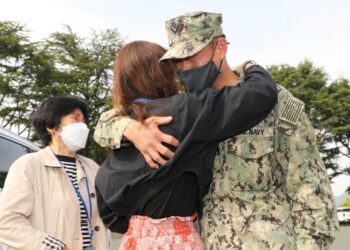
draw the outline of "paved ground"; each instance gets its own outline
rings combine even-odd
[[[112,239],[111,250],[115,250],[119,249],[120,241],[121,243],[122,234],[112,233]]]
[[[343,225],[340,227],[340,231],[330,250],[349,250],[350,248],[350,226],[349,224],[347,225]]]

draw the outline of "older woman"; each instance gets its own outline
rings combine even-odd
[[[45,100],[34,114],[32,118],[33,124],[45,148],[19,158],[11,167],[5,184],[0,202],[0,241],[6,249],[23,249],[28,250],[33,249],[69,249],[73,250],[84,249],[108,249],[108,242],[107,231],[98,214],[94,186],[95,176],[99,167],[94,161],[75,153],[85,147],[89,131],[85,123],[87,116],[87,104],[82,100],[75,97],[53,97]]]

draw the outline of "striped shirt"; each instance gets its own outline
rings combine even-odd
[[[57,157],[60,162],[64,168],[70,180],[73,184],[78,191],[80,189],[79,188],[77,180],[77,176],[76,159],[72,157],[57,155]],[[83,202],[78,196],[75,196],[79,199],[81,219],[81,228],[83,244],[83,249],[87,247],[91,246],[89,223],[88,215],[85,209],[84,208]],[[60,241],[50,236],[46,236],[44,240],[43,245],[46,247],[43,249],[55,249],[59,250],[63,249],[63,243]],[[88,206],[87,202],[85,204]]]

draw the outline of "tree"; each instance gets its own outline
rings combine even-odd
[[[91,130],[86,150],[85,151],[88,156],[101,163],[105,159],[106,151],[95,143],[92,136],[100,114],[110,108],[110,101],[112,76],[112,66],[116,55],[123,44],[121,39],[117,30],[109,30],[98,32],[93,32],[92,36],[88,39],[79,37],[69,26],[65,26],[64,32],[57,32],[52,34],[47,41],[47,47],[55,59],[56,66],[58,71],[57,78],[55,79],[63,93],[81,97],[86,100],[89,105],[90,113],[88,124]]]
[[[323,89],[319,94],[317,99],[315,99],[313,103],[315,108],[315,112],[319,121],[319,129],[320,131],[318,137],[322,146],[322,150],[327,156],[326,162],[331,166],[331,164],[336,164],[335,161],[341,156],[350,159],[350,117],[349,113],[350,109],[350,87],[348,79],[338,79],[330,84],[327,88]],[[343,173],[350,174],[350,167],[349,167],[338,173]],[[336,169],[330,167],[336,175],[337,173]]]
[[[96,124],[100,114],[110,108],[110,99],[112,71],[112,67],[115,57],[123,43],[116,29],[97,32],[93,32],[91,36],[87,38],[79,37],[69,26],[65,26],[64,32],[55,32],[46,40],[34,43],[30,43],[24,27],[16,23],[8,22],[2,22],[0,28],[0,68],[1,72],[0,89],[4,94],[0,96],[1,105],[0,114],[3,126],[10,128],[15,125],[22,130],[17,133],[25,131],[30,138],[36,139],[36,135],[32,133],[29,116],[41,101],[50,96],[63,95],[72,95],[84,98],[90,106],[90,118],[88,122],[91,132],[85,154],[98,162],[105,160],[106,152],[93,141],[92,136]]]
[[[16,126],[18,135],[24,132],[30,132],[29,114],[33,111],[37,104],[40,100],[33,96],[32,88],[36,85],[37,81],[43,78],[47,79],[47,74],[53,66],[53,62],[47,53],[38,44],[30,42],[25,27],[15,22],[0,22],[0,108],[1,126],[6,127],[10,129]]]
[[[349,113],[350,107],[350,87],[348,79],[338,79],[332,82],[328,82],[327,74],[320,68],[315,67],[311,62],[306,60],[295,67],[287,65],[273,65],[268,68],[274,80],[278,83],[285,87],[296,97],[302,100],[305,104],[305,110],[309,117],[315,129],[319,148],[323,158],[326,168],[329,170],[330,178],[343,174],[350,174],[350,166],[345,168],[341,168],[338,163],[339,156],[350,158],[349,142],[350,138],[350,117]]]

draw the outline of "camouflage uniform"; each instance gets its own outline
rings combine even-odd
[[[101,146],[107,148],[115,149],[119,148],[124,145],[122,140],[125,129],[128,125],[134,120],[128,117],[123,117],[123,113],[121,108],[112,109],[103,113],[100,117],[95,129],[94,136],[94,140]],[[125,143],[126,146],[129,143]]]
[[[279,101],[276,107],[265,120],[244,134],[220,143],[213,167],[213,180],[209,192],[204,199],[203,216],[200,221],[201,234],[205,244],[210,249],[328,249],[335,237],[339,226],[337,218],[335,205],[327,174],[316,146],[316,139],[310,122],[303,110],[303,104],[282,87],[278,86],[279,90]],[[102,114],[96,129],[94,137],[99,144],[105,147],[119,148],[123,132],[130,122],[130,118],[122,118],[120,110],[111,110]]]
[[[303,103],[295,98],[286,90],[279,86],[279,101],[276,107],[265,120],[245,133],[221,143],[214,162],[213,171],[213,180],[209,192],[204,199],[203,216],[200,221],[201,234],[205,244],[210,249],[328,249],[335,237],[339,227],[337,218],[336,209],[326,170],[317,149],[315,135],[309,120],[303,110]]]
[[[334,200],[326,171],[317,149],[315,135],[309,120],[303,110],[304,104],[293,96],[286,90],[279,86],[279,101],[275,108],[265,120],[244,134],[220,143],[214,162],[213,173],[213,180],[209,192],[204,199],[203,215],[200,221],[201,234],[207,249],[243,249],[247,250],[264,249],[328,249],[335,237],[339,227]],[[223,35],[221,27],[222,19],[220,14],[201,12],[187,14],[170,20],[166,22],[170,48],[161,60],[186,58],[192,56],[200,51],[212,41],[214,37]],[[99,144],[105,147],[119,148],[122,137],[122,133],[130,122],[129,118],[117,117],[122,114],[117,110],[112,110],[102,115],[96,129],[94,137]]]

